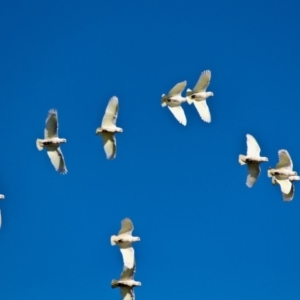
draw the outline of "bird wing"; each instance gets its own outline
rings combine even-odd
[[[193,89],[193,91],[194,93],[205,92],[210,82],[211,78],[211,71],[209,70],[207,70],[202,72],[198,80],[198,81]]]
[[[121,221],[121,228],[119,232],[118,231],[118,235],[124,234],[125,233],[131,235],[134,228],[132,221],[128,218],[126,218]]]
[[[188,81],[185,81],[181,82],[175,85],[168,93],[168,97],[172,97],[180,95],[186,86],[187,82]]]
[[[282,193],[283,199],[283,200],[289,202],[287,201],[292,201],[294,196],[295,190],[295,186],[293,182],[292,185],[290,192],[288,194]]]
[[[122,300],[133,300],[135,299],[135,295],[132,287],[126,286],[122,286],[121,285],[120,290],[122,296]]]
[[[260,148],[256,140],[252,135],[248,134],[246,134],[247,144],[247,156],[260,156],[261,149]]]
[[[253,186],[259,176],[260,172],[260,167],[258,163],[250,162],[247,163],[248,170],[248,174],[246,182],[246,184],[250,189]]]
[[[292,186],[292,182],[291,184],[290,180],[286,179],[280,179],[276,178],[276,180],[280,186],[282,193],[287,194],[287,195],[291,192]]]
[[[136,271],[136,269],[135,262],[131,268],[130,268],[125,265],[124,265],[120,278],[120,280],[129,280],[133,279],[135,271]]]
[[[120,249],[123,259],[124,266],[125,266],[130,269],[134,268],[134,262],[135,260],[134,253],[135,255],[134,248],[130,246],[129,247],[127,246],[124,247],[121,243],[120,245]],[[127,272],[126,275],[128,274]],[[120,276],[122,277],[122,275]]]
[[[44,131],[44,138],[46,139],[59,136],[58,135],[58,117],[57,110],[55,109],[51,109],[48,111],[48,115],[46,119],[46,125]]]
[[[50,147],[48,148],[47,149],[47,153],[53,165],[58,172],[62,174],[66,174],[67,172],[64,157],[60,148],[61,147]]]
[[[201,100],[203,101],[193,101],[194,105],[196,108],[202,120],[208,123],[212,122],[211,121],[211,116],[208,105],[207,106],[206,100]]]
[[[116,124],[116,120],[118,115],[119,106],[119,102],[117,97],[115,96],[113,96],[109,101],[105,111],[105,113],[103,117],[101,127],[108,127]]]
[[[287,150],[283,150],[283,149],[278,151],[279,161],[275,168],[278,169],[282,168],[290,170],[293,170],[293,163],[289,154]]]
[[[185,126],[186,126],[187,122],[186,116],[184,111],[182,107],[183,106],[178,106],[172,107],[168,106],[169,109],[174,116],[179,122],[180,123]]]
[[[101,135],[104,146],[104,150],[106,154],[107,159],[114,159],[116,156],[116,139],[114,133],[108,132],[102,132],[102,134]]]

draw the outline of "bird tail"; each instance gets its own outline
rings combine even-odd
[[[187,101],[189,105],[191,105],[193,101],[190,96],[193,94],[192,90],[191,89],[187,89],[186,94],[186,101]]]
[[[111,287],[113,288],[117,288],[118,286],[118,281],[114,279],[113,279],[111,283]]]
[[[36,142],[37,149],[40,151],[43,150],[44,147],[43,146],[42,140],[41,139],[37,139]]]
[[[168,97],[164,94],[162,94],[161,99],[161,106],[163,107],[167,106],[166,100],[167,98]]]
[[[239,160],[238,160],[241,165],[245,165],[246,164],[245,159],[246,161],[246,156],[242,155],[239,155]]]
[[[273,177],[271,173],[271,170],[273,169],[269,168],[267,172],[267,176],[270,178],[272,178]]]
[[[114,235],[112,235],[110,239],[111,244],[112,246],[116,245],[115,239],[118,237]]]

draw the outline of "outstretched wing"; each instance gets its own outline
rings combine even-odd
[[[208,105],[207,106],[206,100],[201,100],[203,101],[193,101],[194,105],[198,112],[202,120],[208,123],[212,122],[211,121],[211,116]]]
[[[120,278],[120,280],[129,280],[133,279],[135,271],[136,271],[136,267],[135,262],[133,259],[133,263],[131,267],[128,267],[128,266],[124,264],[124,265]]]
[[[109,101],[105,111],[105,113],[103,117],[101,126],[104,127],[108,127],[116,124],[116,120],[118,115],[119,106],[119,102],[117,97],[115,96],[113,96]]]
[[[121,285],[120,290],[122,296],[122,300],[135,300],[135,295],[132,287],[126,286],[122,286]]]
[[[47,148],[47,153],[53,165],[56,170],[57,171],[62,174],[66,174],[67,173],[67,169],[65,163],[64,157],[60,148],[60,147],[51,147]]]
[[[292,182],[292,186],[290,192],[287,194],[282,193],[283,199],[283,200],[287,202],[292,201],[294,196],[295,190],[295,186]]]
[[[46,119],[46,125],[44,131],[44,138],[46,139],[56,137],[58,136],[58,117],[57,110],[55,109],[51,109],[48,111],[48,115]]]
[[[211,78],[211,72],[210,70],[206,70],[202,72],[193,90],[194,93],[205,92],[210,82]]]
[[[291,192],[292,186],[292,182],[291,184],[290,180],[286,179],[280,179],[276,178],[276,180],[280,186],[281,190],[281,191],[283,194],[287,194],[287,195]]]
[[[131,247],[126,246],[126,247],[121,244],[119,245],[122,256],[124,265],[125,266],[130,269],[132,269],[134,266],[135,257],[133,256],[135,255],[134,248],[130,246]]]
[[[106,132],[102,132],[102,134],[101,135],[104,146],[104,150],[106,154],[107,159],[114,159],[116,156],[116,139],[114,133]]]
[[[247,156],[252,156],[257,157],[255,156],[260,156],[261,149],[256,140],[252,135],[248,134],[246,134],[246,136],[247,142],[246,140],[247,146]]]
[[[171,97],[176,96],[181,94],[185,87],[186,87],[187,81],[182,81],[184,82],[181,82],[175,85],[168,93],[168,97]]]
[[[121,221],[121,228],[119,232],[118,231],[118,235],[124,234],[127,233],[125,234],[129,234],[131,235],[134,228],[132,221],[128,218],[126,218]]]
[[[168,106],[169,109],[174,116],[179,122],[180,123],[185,126],[186,126],[187,122],[187,121],[184,110],[183,110],[182,106],[178,106],[172,107]]]
[[[260,173],[260,167],[258,163],[250,162],[247,163],[248,171],[248,177],[247,175],[246,185],[250,188],[254,185],[258,178]]]
[[[293,163],[289,154],[287,150],[286,150],[283,149],[278,151],[279,158],[279,162],[276,166],[275,168],[277,169],[284,168],[289,170],[293,170]]]

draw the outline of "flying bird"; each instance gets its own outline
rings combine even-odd
[[[114,159],[116,156],[116,142],[115,133],[122,132],[124,132],[122,128],[116,126],[116,122],[118,114],[119,106],[119,102],[117,97],[113,96],[109,101],[105,111],[105,113],[102,120],[101,127],[97,128],[96,131],[96,135],[101,135],[103,142],[104,146],[104,150],[106,154],[107,159]]]
[[[181,104],[186,101],[186,98],[181,95],[185,87],[186,87],[187,81],[184,81],[177,84],[169,91],[167,95],[163,94],[162,93],[161,99],[161,103],[162,107],[163,107],[167,106],[176,119],[183,125],[186,126],[187,122],[186,116]]]
[[[201,74],[193,90],[189,89],[187,89],[186,99],[189,104],[193,103],[197,110],[202,120],[208,123],[212,122],[211,121],[211,116],[209,108],[207,104],[206,99],[211,96],[214,96],[213,92],[208,92],[206,91],[208,86],[209,86],[211,78],[211,72],[210,70],[206,70],[201,73]]]
[[[134,265],[135,258],[134,257],[134,250],[132,246],[132,242],[140,241],[140,237],[136,237],[132,236],[133,229],[134,229],[132,221],[128,218],[126,218],[121,221],[121,228],[116,237],[116,235],[112,235],[110,240],[111,242],[112,247],[113,246],[117,244],[120,248],[120,250],[122,254],[124,264],[127,268],[132,269]]]
[[[2,226],[2,220],[1,209],[0,212],[0,229]],[[6,197],[4,195],[0,194],[0,200],[4,199]]]
[[[44,139],[36,139],[36,145],[39,151],[43,150],[45,148],[50,159],[55,169],[61,174],[66,174],[67,170],[63,154],[60,148],[60,144],[68,142],[65,138],[58,138],[58,115],[56,109],[50,109],[47,116],[46,121],[46,125],[44,131]]]
[[[242,166],[243,165],[247,164],[248,170],[248,174],[246,182],[246,185],[250,188],[254,185],[260,173],[260,163],[263,162],[267,162],[269,158],[265,157],[261,157],[260,154],[261,150],[256,140],[252,135],[248,134],[246,134],[247,151],[247,155],[239,155],[239,162]]]
[[[135,300],[134,287],[143,285],[140,283],[142,282],[136,281],[134,279],[134,274],[136,270],[136,265],[135,262],[133,268],[127,268],[125,265],[124,267],[119,280],[117,280],[113,279],[111,283],[111,287],[114,288],[120,287],[120,291],[122,296],[122,300]]]
[[[297,180],[298,180],[297,172],[293,171],[293,163],[291,158],[287,150],[283,149],[278,151],[279,161],[275,167],[276,168],[269,168],[268,173],[268,177],[273,178],[274,176],[274,180],[272,178],[272,181],[277,180],[276,181],[280,186],[282,193],[286,195],[290,195],[289,198],[291,197],[290,193],[293,188],[293,184],[292,183],[290,179],[290,178],[294,179],[292,181]]]

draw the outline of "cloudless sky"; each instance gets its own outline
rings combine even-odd
[[[134,221],[134,235],[141,237],[141,241],[134,244],[137,264],[135,279],[142,282],[142,286],[135,289],[136,300],[171,299],[243,300],[264,299],[300,299],[300,187],[297,182],[294,200],[290,203],[284,203],[278,186],[272,186],[266,174],[268,167],[277,165],[279,149],[287,149],[292,156],[295,170],[300,172],[299,140],[297,136],[299,125],[299,73],[300,55],[299,32],[300,24],[298,2],[289,0],[282,2],[269,0],[233,1],[162,0],[142,1],[87,1],[20,1],[2,0],[0,6],[0,193],[6,196],[0,203],[3,223],[0,232],[0,300],[37,300],[88,299],[116,300],[121,298],[119,290],[111,290],[110,281],[119,278],[123,265],[119,248],[110,246],[110,236],[118,232],[122,218],[129,217]],[[212,117],[211,125],[202,121],[193,105],[184,104],[188,126],[180,125],[167,108],[161,108],[160,97],[180,81],[187,80],[187,87],[193,88],[201,72],[211,69],[212,78],[209,90],[215,94],[208,101]],[[61,148],[66,160],[68,175],[59,175],[54,169],[45,151],[39,153],[35,144],[36,138],[42,138],[46,116],[50,107],[58,110],[59,136],[68,140]],[[117,158],[112,161],[106,160],[101,139],[95,135],[109,98],[114,95],[119,97],[119,116],[116,124],[125,130],[117,136]],[[269,157],[269,162],[263,164],[260,178],[251,190],[245,185],[247,168],[238,164],[238,155],[246,153],[246,132],[254,135],[262,149],[261,155]]]

